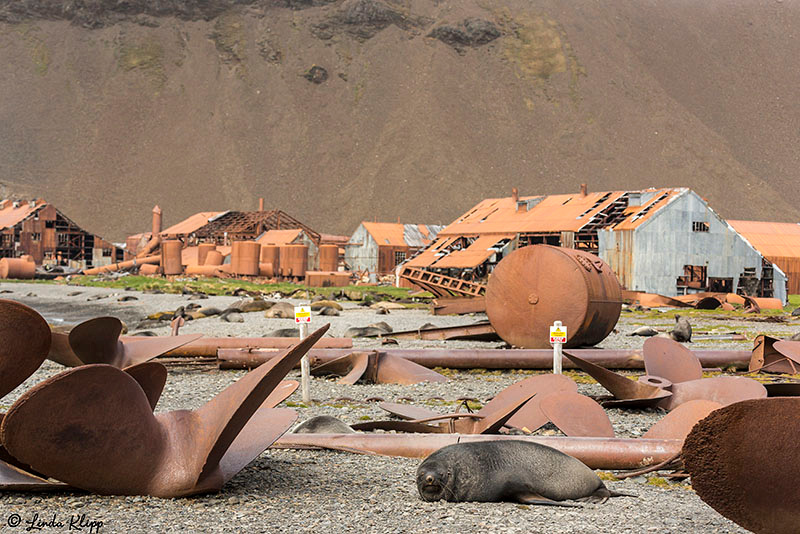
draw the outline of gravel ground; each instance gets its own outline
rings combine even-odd
[[[243,471],[218,494],[184,499],[160,499],[148,497],[103,497],[81,493],[37,494],[3,493],[0,497],[0,530],[12,532],[26,529],[36,513],[41,521],[59,520],[63,526],[44,526],[45,531],[68,531],[70,519],[85,515],[83,531],[89,531],[88,521],[103,521],[99,532],[349,532],[554,532],[746,532],[705,505],[686,485],[655,486],[642,477],[606,483],[613,489],[639,496],[615,498],[604,504],[569,508],[526,506],[508,503],[425,503],[418,498],[414,476],[419,461],[334,452],[269,450]],[[333,415],[349,423],[386,417],[369,397],[395,401],[402,398],[442,411],[452,410],[460,397],[471,397],[483,402],[505,387],[527,376],[527,372],[454,372],[448,383],[407,386],[391,385],[339,385],[329,379],[313,379],[311,407],[301,405],[299,391],[286,401],[299,412],[298,422],[320,414]],[[187,296],[38,284],[0,283],[0,297],[17,300],[36,308],[52,323],[74,323],[100,315],[116,315],[133,328],[146,315],[189,303]],[[172,367],[157,411],[197,408],[242,375],[244,371],[222,371],[206,366]],[[396,330],[417,328],[427,322],[441,326],[472,323],[486,316],[434,317],[425,310],[394,310],[386,316],[350,303],[341,303],[346,307],[340,317],[314,317],[314,327],[330,322],[332,335],[339,335],[347,328],[385,320]],[[293,320],[265,318],[261,312],[244,314],[245,323],[224,323],[215,317],[187,322],[181,333],[201,332],[213,336],[258,336],[274,329],[294,326]],[[691,319],[695,330],[745,333],[750,337],[761,331],[784,337],[800,330],[800,323],[762,323],[718,318],[711,312]],[[639,348],[645,339],[624,335],[644,323],[667,331],[674,322],[673,313],[624,313],[615,332],[602,343],[603,348]],[[607,410],[618,437],[639,437],[664,414],[651,410]],[[63,369],[58,365],[47,361],[36,374],[0,402],[4,412],[24,390]],[[503,343],[400,341],[400,347],[462,348],[499,346]],[[691,348],[749,349],[753,342],[697,341]],[[196,301],[203,306],[227,307],[239,297],[211,297]],[[600,385],[579,383],[580,392],[593,395],[605,394]],[[355,340],[355,346],[376,347],[376,340]],[[116,302],[122,295],[136,296],[138,301]],[[9,526],[17,516],[23,521],[16,529]],[[163,336],[168,326],[149,329]],[[101,300],[86,300],[96,295],[108,295]],[[542,433],[558,433],[547,426]],[[299,372],[288,375],[299,380]]]

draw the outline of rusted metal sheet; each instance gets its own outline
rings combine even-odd
[[[642,437],[646,439],[678,439],[683,441],[695,424],[713,411],[724,406],[717,402],[705,400],[693,400],[682,404],[665,416],[650,428]]]
[[[673,384],[671,388],[672,396],[661,401],[658,406],[670,411],[691,400],[709,400],[725,405],[749,399],[767,397],[767,392],[763,385],[756,381],[745,377],[717,376]]]
[[[800,409],[800,398],[773,398],[744,401],[716,410],[696,425],[687,437],[681,453],[687,470],[691,473],[692,487],[700,498],[721,514],[754,533],[763,534],[795,534],[800,524],[800,494],[797,490],[797,482],[800,475],[797,459],[797,445],[798,429],[795,422]]]
[[[656,294],[624,290],[622,292],[623,300],[646,307],[691,307],[691,305],[671,297]]]
[[[343,376],[340,384],[354,384],[363,377],[374,383],[393,383],[410,385],[425,382],[444,382],[448,379],[440,374],[405,359],[379,352],[373,351],[371,352],[355,352],[312,368],[311,373],[316,376],[332,374]]]
[[[506,257],[497,265],[488,282],[486,296],[487,316],[501,338],[513,346],[524,348],[549,348],[549,327],[558,319],[570,333],[565,347],[591,346],[603,340],[613,329],[619,318],[622,303],[619,282],[607,264],[597,257],[581,251],[546,245],[532,245],[517,250]]]
[[[552,369],[552,350],[531,349],[386,349],[380,351],[404,358],[429,368],[440,367],[459,369],[481,368],[486,369]],[[211,343],[206,353],[196,353],[193,346],[205,341],[202,339],[170,353],[192,350],[191,356],[218,356],[221,368],[252,368],[276,356],[276,351],[241,348],[225,348],[221,345],[218,351],[211,352],[214,347]],[[570,352],[593,364],[615,369],[644,369],[644,364],[641,349],[606,350],[602,349],[571,349]],[[695,354],[704,368],[722,368],[731,367],[746,369],[751,357],[751,351],[719,350],[696,350]],[[309,356],[313,364],[317,365],[348,354],[352,350],[319,348],[310,350]],[[325,338],[319,343],[346,341],[352,346],[351,338]],[[567,359],[563,363],[563,368],[579,368],[573,363]],[[228,341],[227,345],[236,345],[236,338],[220,338]],[[276,341],[284,341],[288,338],[271,338]],[[263,340],[268,343],[269,338]]]
[[[796,348],[800,344],[794,345],[798,342],[783,341],[773,337],[762,334],[756,337],[754,341],[754,346],[748,368],[750,372],[762,371],[775,373],[796,374],[800,371],[800,351]]]
[[[142,494],[163,497],[176,497],[218,490],[242,467],[284,433],[296,418],[294,411],[259,409],[282,379],[330,326],[326,325],[278,358],[245,375],[198,410],[170,412],[153,415],[148,399],[136,381],[129,374],[107,365],[87,365],[66,371],[39,384],[24,394],[11,408],[0,426],[2,441],[9,453],[35,470],[79,488],[103,494]],[[251,420],[256,427],[247,428]]]
[[[543,396],[540,401],[541,410],[553,424],[566,435],[572,437],[615,437],[613,427],[605,411],[599,404],[589,397],[573,392],[563,391]]]
[[[460,269],[477,267],[485,261],[497,251],[493,248],[501,241],[513,238],[514,234],[487,235],[482,235],[477,238],[466,248],[452,252],[435,261],[430,267],[438,269],[444,269],[455,268]]]
[[[663,462],[680,453],[682,441],[676,440],[572,437],[439,434],[419,435],[397,434],[285,434],[273,444],[272,448],[330,449],[356,453],[413,458],[424,458],[434,451],[451,444],[476,441],[519,440],[547,445],[576,458],[593,469],[634,469]]]
[[[51,343],[51,333],[46,321],[34,310],[15,301],[0,299],[0,339],[3,343],[0,347],[0,398],[12,391],[36,371],[47,357]]]
[[[71,488],[67,485],[59,482],[53,482],[37,476],[15,466],[0,460],[0,490],[7,491],[18,491],[22,492],[37,491],[63,491]]]
[[[698,358],[685,346],[669,338],[654,337],[646,340],[643,345],[643,354],[646,373],[649,375],[666,379],[673,383],[688,381],[702,378],[702,367]]]
[[[432,311],[433,315],[448,315],[452,314],[459,315],[475,313],[482,313],[486,311],[485,299],[481,297],[464,297],[460,298],[438,298],[433,301],[432,306]]]

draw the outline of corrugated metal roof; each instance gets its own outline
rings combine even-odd
[[[800,258],[800,225],[792,223],[781,223],[754,221],[728,220],[727,222],[765,257],[770,258]]]
[[[515,202],[512,197],[496,199],[486,199],[439,232],[439,236],[473,236],[491,234],[526,233],[552,233],[568,231],[577,232],[592,221],[594,217],[631,192],[625,191],[602,191],[582,195],[578,193],[545,196],[521,197]],[[642,206],[628,207],[625,212],[628,216],[620,224],[626,229],[637,227],[650,217],[673,197],[685,191],[682,187],[674,189],[650,189],[637,193],[646,193],[652,196]]]
[[[497,251],[491,248],[503,239],[511,239],[515,234],[509,234],[505,235],[495,235],[481,236],[471,243],[467,248],[452,252],[429,266],[436,268],[472,268],[479,265]]]
[[[162,235],[187,235],[192,233],[207,224],[209,220],[226,212],[199,212],[176,224],[166,229],[161,232]]]
[[[28,201],[17,201],[18,207],[14,206],[15,201],[7,200],[2,201],[7,205],[4,209],[0,210],[0,229],[13,227],[40,209],[48,204],[42,199],[35,199],[32,207]]]
[[[300,229],[289,229],[285,230],[269,230],[264,233],[255,241],[263,245],[269,244],[272,245],[283,245],[293,243],[300,235],[303,231]]]
[[[440,237],[430,246],[425,249],[420,253],[409,260],[404,264],[410,267],[426,267],[441,257],[436,255],[445,248],[458,239],[458,237]]]
[[[365,228],[379,246],[394,246],[401,247],[405,246],[414,247],[423,247],[429,245],[442,227],[435,225],[427,225],[392,223],[362,222]],[[424,233],[421,228],[425,229]]]

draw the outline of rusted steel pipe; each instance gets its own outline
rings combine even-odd
[[[143,258],[151,255],[153,251],[157,250],[161,243],[161,238],[157,235],[151,238],[142,250],[137,253],[136,258]]]
[[[483,441],[518,440],[547,445],[576,458],[593,469],[634,469],[661,463],[680,453],[683,441],[676,439],[648,439],[539,436],[516,436],[468,434],[352,434],[285,434],[273,444],[271,448],[300,449],[331,449],[357,453],[413,458],[422,458],[447,445],[457,443]]]
[[[99,267],[88,269],[83,271],[83,275],[93,275],[108,272],[112,272],[127,269],[138,265],[147,264],[159,264],[161,260],[161,255],[153,255],[147,257],[139,258]]]
[[[379,352],[401,357],[429,368],[438,367],[461,369],[483,368],[488,369],[552,369],[552,350],[533,349],[379,349]],[[598,349],[572,349],[571,353],[602,367],[618,369],[645,369],[641,349],[610,350]],[[222,348],[217,354],[221,368],[233,369],[254,367],[272,358],[275,354],[271,352],[243,349],[229,346]],[[694,352],[704,368],[717,368],[734,367],[738,369],[747,369],[752,351],[717,350],[699,350]],[[342,350],[320,350],[324,348],[317,344],[320,349],[312,350],[309,354],[313,366],[325,363],[350,353]],[[563,368],[578,368],[565,357],[563,364]]]
[[[234,350],[246,355],[250,349],[274,349],[258,351],[260,362],[253,365],[243,365],[239,368],[255,367],[281,353],[278,349],[285,349],[298,344],[301,340],[297,338],[268,337],[258,338],[244,338],[228,337],[222,338],[205,337],[168,352],[164,355],[171,357],[213,357],[223,350]],[[352,338],[332,338],[328,337],[320,339],[314,347],[333,349],[348,349],[339,351],[339,356],[349,354],[352,350]],[[246,358],[242,358],[241,362],[247,362]]]

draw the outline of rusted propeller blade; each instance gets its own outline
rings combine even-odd
[[[278,385],[269,395],[262,405],[261,409],[268,408],[274,408],[289,397],[299,387],[300,383],[295,380],[284,380],[278,384]]]
[[[664,399],[670,397],[671,393],[660,388],[634,381],[568,353],[562,353],[614,395],[616,400],[602,402],[603,406],[621,407],[626,406],[635,407],[653,406]]]
[[[374,383],[392,383],[408,385],[424,382],[445,382],[448,378],[425,367],[402,358],[384,353],[374,351],[369,353],[363,352],[358,352],[347,355],[315,367],[311,372],[315,375],[335,374],[345,376],[338,383],[343,384],[354,384],[362,377]]]
[[[563,391],[543,396],[539,402],[542,411],[552,423],[568,436],[575,437],[615,437],[612,425],[604,409],[592,399],[574,392]]]
[[[437,412],[413,405],[397,403],[381,402],[379,405],[380,408],[390,413],[403,419],[412,420],[424,419],[440,415]]]
[[[378,352],[377,355],[377,364],[375,368],[373,382],[382,384],[391,383],[410,385],[425,382],[446,382],[448,379],[444,376],[423,366],[400,357]],[[369,370],[366,374],[371,374]]]
[[[495,403],[499,401],[512,405],[518,401],[505,393],[513,388],[519,391],[529,391],[535,393],[533,397],[522,405],[517,412],[506,422],[505,427],[520,429],[524,432],[533,432],[548,422],[549,418],[542,410],[540,406],[540,400],[550,394],[563,391],[577,393],[577,384],[566,376],[562,375],[547,374],[535,376],[514,384],[502,392],[486,405],[480,413],[490,413]]]
[[[79,488],[103,494],[144,494],[162,497],[176,497],[217,490],[232,476],[227,466],[238,464],[242,456],[260,447],[267,448],[273,435],[279,435],[290,427],[283,415],[267,435],[259,438],[259,443],[239,443],[232,449],[234,442],[257,411],[283,378],[330,326],[326,325],[288,351],[253,370],[223,391],[197,411],[177,411],[153,415],[147,398],[139,385],[130,375],[109,365],[93,364],[71,369],[39,384],[24,394],[11,408],[0,427],[0,436],[9,453],[35,470]],[[223,460],[229,450],[237,459]]]
[[[98,317],[76,325],[69,333],[69,343],[72,350],[79,360],[85,364],[108,364],[120,369],[142,363],[200,338],[202,334],[148,338],[144,338],[122,342],[120,336],[122,329],[122,324],[120,320],[114,317]]]
[[[785,345],[796,342],[785,342],[773,337],[761,334],[754,339],[754,346],[748,370],[752,372],[760,371],[776,373],[797,374],[800,370],[800,360],[796,349],[791,345]],[[789,353],[787,355],[777,349],[781,347]]]
[[[673,410],[682,404],[692,400],[707,400],[726,405],[744,400],[758,398],[766,398],[767,392],[763,385],[756,381],[745,377],[719,376],[711,378],[707,378],[674,384],[671,388],[672,396],[663,400],[658,406],[669,411]]]
[[[69,344],[69,336],[68,332],[63,332],[51,331],[51,346],[47,358],[66,367],[76,367],[84,364],[75,354]]]
[[[717,402],[705,400],[692,400],[681,405],[669,413],[649,429],[642,437],[646,439],[679,439],[684,440],[695,424],[713,411],[724,406]]]
[[[646,385],[660,388],[665,390],[669,390],[672,386],[672,382],[664,378],[656,376],[647,375],[643,375],[638,377],[637,381]]]
[[[34,310],[22,304],[12,301],[2,299],[0,303],[0,339],[3,343],[0,347],[0,398],[12,391],[34,373],[41,365],[48,354],[51,342],[50,329],[45,320]]]
[[[365,352],[355,352],[314,367],[310,373],[315,376],[323,376],[332,374],[344,377],[337,383],[351,385],[356,383],[366,372],[369,362],[369,353]]]
[[[684,463],[691,476],[692,486],[700,498],[721,514],[747,529],[758,534],[785,534],[796,533],[800,524],[800,494],[797,490],[797,482],[800,477],[800,465],[797,461],[798,426],[795,421],[800,410],[800,398],[774,398],[743,401],[718,409],[697,424],[686,438],[682,452]]]
[[[680,343],[668,338],[652,337],[644,342],[642,350],[646,373],[648,375],[664,378],[673,383],[677,383],[702,378],[702,367],[698,358],[688,349]]]
[[[7,491],[45,491],[64,490],[69,488],[68,485],[56,482],[52,482],[34,475],[14,466],[0,460],[0,490]]]
[[[125,372],[132,376],[140,386],[144,392],[151,407],[151,410],[154,410],[159,400],[167,379],[167,370],[165,366],[156,362],[147,362],[126,368]]]
[[[800,373],[800,341],[781,340],[775,342],[773,346],[774,349],[788,359],[788,364],[792,370],[792,374]]]

